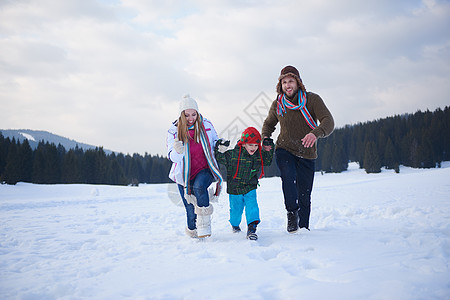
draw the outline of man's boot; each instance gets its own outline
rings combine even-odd
[[[293,233],[297,232],[298,228],[298,210],[294,210],[296,211],[288,211],[287,214],[287,230],[289,233]]]

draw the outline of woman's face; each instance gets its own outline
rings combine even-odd
[[[187,124],[188,126],[192,126],[195,122],[197,118],[198,114],[196,110],[194,109],[187,109],[183,111],[186,118]]]

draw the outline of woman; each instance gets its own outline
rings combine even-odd
[[[196,237],[203,238],[211,235],[210,216],[214,210],[210,202],[210,197],[219,196],[222,180],[217,163],[214,157],[214,147],[218,139],[217,134],[211,122],[204,118],[199,113],[196,101],[188,95],[185,95],[180,103],[179,114],[179,118],[171,126],[168,131],[167,143],[168,157],[173,163],[169,174],[169,178],[178,184],[179,191],[185,207],[187,216],[187,224],[186,233],[191,237]],[[218,181],[215,194],[214,192],[209,193],[208,188],[213,181]]]

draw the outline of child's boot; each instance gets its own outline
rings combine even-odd
[[[258,238],[256,234],[256,228],[259,221],[255,221],[248,224],[247,239],[252,240],[257,240]]]
[[[232,230],[234,234],[235,233],[241,232],[241,230],[239,226],[232,226]]]

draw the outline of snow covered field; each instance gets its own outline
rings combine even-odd
[[[258,194],[262,222],[258,228],[259,241],[246,240],[245,233],[233,234],[228,223],[228,198],[225,192],[216,205],[212,223],[213,236],[203,241],[188,238],[184,233],[185,213],[172,184],[144,185],[132,187],[81,185],[37,185],[20,183],[15,186],[0,185],[0,299],[369,299],[450,299],[450,163],[446,162],[441,169],[413,169],[402,167],[399,175],[390,170],[377,174],[367,174],[352,164],[347,172],[339,174],[316,174],[312,203],[311,232],[286,233],[286,217],[279,178],[262,179]]]

